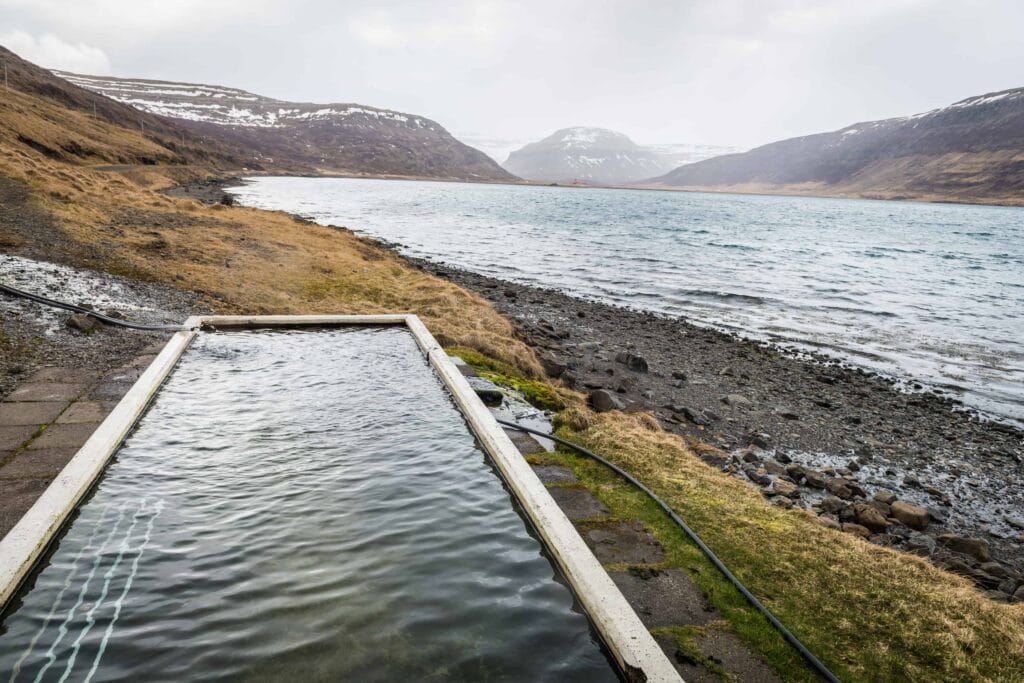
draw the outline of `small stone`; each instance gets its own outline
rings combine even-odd
[[[79,331],[88,334],[96,330],[100,324],[95,318],[84,314],[73,314],[67,319],[66,324],[68,327]]]
[[[936,542],[934,538],[924,534],[915,534],[908,539],[904,547],[906,551],[917,555],[926,557],[931,555],[934,551],[936,546]]]
[[[748,443],[764,449],[768,448],[771,442],[771,436],[765,433],[751,433],[747,438]]]
[[[621,410],[625,407],[622,402],[616,396],[604,389],[599,389],[590,393],[588,399],[589,404],[596,412],[601,413],[617,410]]]
[[[830,516],[826,515],[819,515],[816,520],[823,526],[836,530],[841,530],[842,528],[840,523],[835,519]]]
[[[768,473],[773,475],[780,476],[787,475],[785,467],[781,464],[773,460],[763,460],[763,466]]]
[[[853,523],[843,523],[841,528],[844,532],[856,535],[866,539],[871,536],[871,531],[867,528],[859,524]]]
[[[990,561],[982,563],[979,568],[987,574],[991,576],[1003,579],[1007,578],[1009,574],[1006,568],[997,562]]]
[[[758,469],[753,465],[749,464],[743,467],[744,472],[751,481],[760,485],[765,486],[769,485],[772,480],[763,469]]]
[[[959,536],[954,534],[942,534],[937,539],[938,543],[943,546],[952,551],[972,557],[982,562],[987,562],[991,560],[991,552],[988,543],[983,539]]]
[[[1024,583],[1014,592],[1013,597],[1016,602],[1024,602]]]
[[[853,497],[853,493],[846,480],[834,477],[826,480],[825,486],[829,492],[838,497],[845,500],[851,499]]]
[[[854,506],[857,522],[863,526],[873,531],[878,532],[886,530],[889,526],[885,516],[876,508],[868,504],[862,503],[858,503]]]
[[[824,489],[826,486],[826,479],[824,474],[815,470],[807,468],[803,468],[802,471],[808,486],[815,488]]]
[[[738,394],[730,394],[722,397],[721,401],[725,404],[735,408],[747,408],[752,405],[751,401],[743,396]]]
[[[887,491],[879,491],[874,494],[873,499],[874,500],[884,503],[888,505],[892,505],[897,499],[896,495],[894,493]]]
[[[673,371],[671,375],[673,379],[685,382],[688,378],[687,373],[680,371]]]
[[[785,419],[792,420],[799,420],[800,418],[799,414],[791,408],[787,407],[776,407],[776,413]]]
[[[648,363],[644,357],[628,352],[619,352],[615,358],[616,362],[625,365],[631,370],[635,372],[645,373],[648,372]]]
[[[794,484],[783,479],[775,479],[772,483],[769,492],[772,495],[784,496],[788,498],[799,497],[799,492],[798,487]]]
[[[891,516],[895,518],[904,525],[916,530],[923,530],[928,526],[929,520],[929,514],[926,509],[903,501],[897,501],[891,504]]]
[[[542,367],[548,376],[555,379],[562,377],[567,369],[567,365],[559,362],[553,358],[544,356],[540,356],[540,362]]]
[[[819,505],[822,510],[829,513],[836,513],[843,509],[846,505],[842,500],[834,496],[826,496]]]
[[[711,424],[712,420],[702,412],[685,406],[680,406],[674,411],[682,415],[691,422],[699,426],[706,426]]]

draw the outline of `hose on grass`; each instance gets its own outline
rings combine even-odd
[[[59,301],[25,291],[0,283],[0,292],[11,296],[23,298],[41,304],[89,316],[104,324],[138,330],[149,331],[189,331],[187,327],[179,325],[150,325],[135,323],[107,316],[84,307]]]
[[[790,632],[772,612],[760,602],[714,553],[703,541],[665,502],[646,486],[627,472],[608,460],[574,443],[550,434],[497,418],[498,423],[509,428],[533,434],[559,443],[607,467],[645,494],[667,514],[698,547],[711,562],[742,595],[803,658],[814,669],[826,680],[832,683],[841,683],[839,679],[794,635]]]

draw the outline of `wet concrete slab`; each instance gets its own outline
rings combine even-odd
[[[17,425],[15,426],[0,426],[0,453],[7,451],[12,451],[18,448],[34,434],[39,426],[31,425]]]
[[[28,383],[45,383],[78,384],[87,384],[95,380],[98,373],[92,369],[80,368],[47,367],[39,369],[25,380]]]
[[[593,494],[588,490],[580,488],[557,488],[548,489],[551,495],[570,521],[593,520],[606,519],[611,516],[611,511]]]
[[[504,428],[504,431],[522,455],[526,456],[539,453],[546,452],[544,448],[538,441],[528,434],[519,430]]]
[[[73,404],[57,418],[56,423],[61,424],[94,423],[101,422],[113,409],[116,405],[116,401],[78,401]]]
[[[543,466],[534,466],[533,468],[539,479],[545,484],[578,484],[579,480],[573,472],[566,467],[549,465]]]
[[[118,400],[126,394],[133,384],[133,382],[103,382],[95,386],[90,392],[88,397],[92,400]]]
[[[73,400],[82,394],[88,386],[83,383],[32,382],[22,385],[8,396],[8,402],[46,402],[69,401]]]
[[[28,446],[29,450],[34,450],[56,448],[79,448],[90,437],[99,423],[80,423],[78,424],[51,424],[42,435],[32,441]]]
[[[727,671],[737,680],[752,683],[781,683],[782,679],[744,644],[738,636],[731,632],[719,629],[709,629],[705,634],[695,639],[696,644],[705,655]]]
[[[701,663],[699,659],[680,649],[675,639],[668,635],[656,635],[655,639],[686,683],[723,683],[723,678],[719,673],[708,668]]]
[[[53,448],[38,450],[27,450],[20,453],[0,468],[0,480],[35,478],[40,479],[51,479],[58,474],[77,452],[77,448]],[[6,480],[2,487],[7,488]]]
[[[3,501],[0,505],[0,537],[4,536],[20,519],[50,483],[50,479],[26,479],[7,481],[3,481]]]
[[[682,570],[672,568],[664,570],[650,569],[635,569],[609,572],[610,576],[649,629],[674,626],[702,626],[721,617],[709,603],[703,593]]]
[[[114,370],[103,376],[100,382],[135,382],[141,376],[145,369],[140,367],[122,367]]]
[[[52,401],[50,402],[8,402],[0,404],[0,426],[17,426],[30,425],[39,426],[51,422],[58,417],[67,405],[68,401]]]
[[[644,526],[638,522],[612,522],[603,524],[597,524],[582,530],[584,540],[602,564],[656,564],[665,561],[665,553],[663,548]]]

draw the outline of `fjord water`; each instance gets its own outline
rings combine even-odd
[[[29,588],[0,625],[0,681],[144,681],[229,680],[269,681],[560,680],[618,680],[588,625],[533,536],[451,400],[406,329],[384,328],[201,334],[193,344]]]
[[[255,178],[232,190],[243,204],[296,213],[323,224],[343,226],[398,244],[406,253],[501,278],[688,319],[750,337],[838,356],[868,369],[951,391],[968,405],[1012,421],[1024,421],[1024,209],[1016,208],[907,202],[355,179],[267,178]]]

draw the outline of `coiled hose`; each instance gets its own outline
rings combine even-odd
[[[149,325],[134,323],[110,317],[80,306],[59,301],[25,291],[0,283],[0,292],[16,297],[22,298],[45,305],[89,316],[107,325],[117,326],[131,329],[147,331],[188,331],[188,327],[177,325]]]
[[[839,679],[798,639],[781,622],[768,608],[763,605],[725,565],[703,541],[665,502],[641,482],[624,470],[606,459],[574,443],[550,434],[497,418],[498,423],[509,428],[533,434],[559,443],[601,464],[610,469],[647,495],[653,501],[670,517],[699,548],[711,562],[745,598],[748,603],[764,616],[771,625],[823,678],[831,683],[841,683]]]

